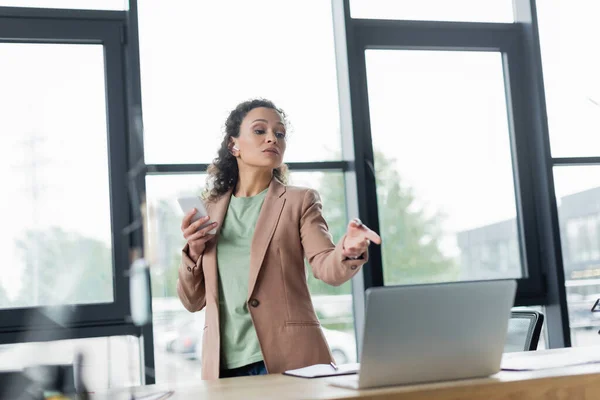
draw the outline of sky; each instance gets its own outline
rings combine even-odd
[[[139,6],[141,67],[146,163],[208,163],[215,157],[227,113],[239,102],[254,97],[268,97],[287,112],[291,126],[286,162],[334,160],[341,152],[337,82],[330,2],[322,0],[296,2],[268,0],[246,1],[175,1],[141,0]],[[421,207],[430,212],[441,211],[448,215],[444,228],[449,234],[515,217],[515,207],[501,60],[498,53],[432,52],[368,50],[366,56],[372,132],[375,148],[396,159],[396,167],[404,182],[414,189]],[[56,225],[110,243],[105,101],[102,52],[98,45],[40,45],[0,43],[0,71],[0,163],[0,179],[8,195],[0,196],[0,214],[5,227],[0,249],[4,261],[0,266],[0,283],[12,294],[29,281],[22,274],[23,263],[11,241],[30,229]],[[563,2],[543,0],[538,3],[552,152],[554,156],[599,156],[600,99],[599,54],[588,50],[597,48],[599,2],[592,0]],[[352,0],[352,17],[435,19],[500,22],[512,22],[511,1],[396,1]],[[600,181],[600,167],[557,167],[556,186],[558,197],[597,186]],[[148,196],[173,200],[178,193],[196,190],[205,181],[193,175],[170,177],[148,177]],[[123,9],[123,1],[82,1],[0,0],[0,5],[36,6],[53,4],[60,7]],[[30,192],[34,159],[40,190],[39,200],[33,203]],[[35,158],[24,142],[38,137],[39,153]],[[302,174],[298,183],[311,185],[311,174]],[[447,252],[457,248],[450,242]]]

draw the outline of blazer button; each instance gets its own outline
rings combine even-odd
[[[253,298],[254,299],[251,299],[249,303],[251,306],[256,308],[260,304],[258,300]]]
[[[353,265],[350,267],[352,270],[356,270],[358,266],[357,265]]]
[[[188,265],[187,270],[191,272],[192,270],[193,269],[189,266]]]

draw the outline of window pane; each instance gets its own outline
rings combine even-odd
[[[593,0],[577,0],[568,2],[550,1],[538,1],[537,5],[544,79],[552,157],[579,157],[600,155],[600,88],[600,77],[597,72],[600,68],[600,53],[589,50],[597,48],[600,35],[600,26],[597,22],[597,17],[600,13],[600,2]]]
[[[0,196],[0,219],[3,225],[0,253],[3,257],[0,276],[0,308],[9,308],[59,304],[112,302],[113,298],[113,275],[109,191],[104,63],[103,47],[98,45],[24,44],[2,43],[0,47],[0,83],[0,166],[0,177],[5,195]]]
[[[184,381],[195,381],[201,378],[201,365],[196,355],[196,344],[200,343],[204,325],[204,311],[192,314],[185,309],[178,298],[176,290],[177,273],[180,262],[181,250],[185,243],[180,229],[182,214],[176,198],[185,195],[200,195],[204,186],[206,174],[188,174],[176,175],[146,176],[146,183],[148,210],[148,236],[149,245],[147,254],[150,264],[153,306],[154,352],[157,383]]]
[[[591,309],[596,299],[600,297],[600,166],[565,166],[554,168],[555,188],[556,192],[560,226],[568,309],[571,329],[571,338],[574,346],[596,345],[598,341],[597,331],[600,324],[600,313],[592,313]]]
[[[377,191],[383,249],[384,279],[387,285],[446,281],[506,278],[520,278],[522,274],[516,218],[515,197],[501,55],[496,53],[368,50],[366,54],[368,90],[377,182]]]
[[[514,22],[512,4],[511,0],[454,0],[450,1],[446,0],[350,0],[351,18],[406,20],[449,21],[480,22]]]
[[[83,362],[81,367],[83,381],[87,389],[92,392],[105,391],[112,388],[140,385],[140,375],[139,340],[131,336],[115,336],[84,339],[75,339],[44,342],[36,342],[0,345],[0,376],[3,372],[18,371],[28,367],[43,365],[71,365],[76,362],[78,353],[83,354]],[[5,399],[16,399],[23,398],[24,390],[16,386],[17,382],[0,387],[0,398]]]
[[[191,314],[181,305],[176,292],[177,271],[180,261],[181,249],[185,243],[180,230],[182,214],[176,200],[178,196],[199,194],[204,186],[205,175],[170,175],[146,176],[150,238],[151,262],[155,356],[157,382],[197,380],[200,376],[201,335],[204,324],[204,312]],[[336,288],[315,279],[308,268],[307,277],[315,309],[324,329],[325,336],[338,363],[356,362],[356,346],[350,281]],[[335,241],[344,234],[347,222],[343,174],[339,172],[291,172],[290,184],[315,188],[321,195],[325,217]]]
[[[185,2],[179,0],[170,2],[158,1],[139,1],[140,50],[145,136],[145,158],[147,163],[208,163],[213,159],[222,140],[223,127],[228,113],[240,102],[257,97],[268,98],[287,112],[291,125],[285,161],[319,161],[339,158],[341,153],[336,71],[330,2],[319,0],[296,2],[269,0],[251,1]],[[310,20],[310,30],[305,24]]]
[[[49,0],[0,0],[0,6],[15,7],[51,8],[64,9],[110,10],[127,10],[128,8],[129,0]]]
[[[351,288],[351,282],[349,281],[337,287],[330,286],[315,278],[307,262],[308,283],[316,313],[322,325],[325,337],[338,364],[357,362]],[[323,206],[323,213],[335,243],[345,234],[348,221],[346,205],[344,177],[342,172],[292,172],[290,178],[290,184],[300,186],[313,188],[319,192]]]

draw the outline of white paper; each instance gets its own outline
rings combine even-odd
[[[330,376],[354,374],[358,372],[360,363],[352,363],[350,364],[343,364],[337,366],[337,370],[333,368],[331,364],[317,364],[297,369],[285,371],[284,374],[294,376],[306,378],[312,378]]]
[[[547,354],[541,353],[538,355],[516,356],[502,358],[501,369],[517,371],[534,370],[557,368],[594,363],[600,363],[600,355],[593,351],[581,352],[574,353],[570,352],[564,353]]]

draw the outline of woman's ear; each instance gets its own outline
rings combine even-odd
[[[239,148],[238,148],[233,140],[234,139],[230,139],[229,149],[231,154],[235,156],[237,156],[236,152],[239,152]]]

